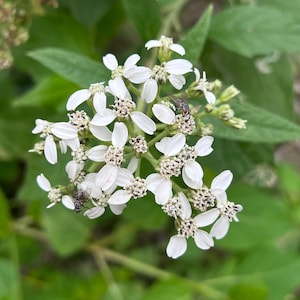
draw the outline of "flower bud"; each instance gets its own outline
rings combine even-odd
[[[224,102],[228,101],[240,93],[240,91],[232,85],[230,86],[226,89],[224,90],[219,99],[220,101]]]

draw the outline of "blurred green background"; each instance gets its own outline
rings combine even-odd
[[[299,106],[300,84],[300,2],[296,0],[209,1],[185,0],[111,0],[50,0],[12,1],[0,0],[0,99],[1,103],[0,114],[0,300],[34,299],[106,299],[127,300],[178,299],[287,300],[300,299],[300,147]],[[176,260],[169,259],[164,253],[169,237],[174,234],[173,224],[154,203],[132,202],[119,217],[108,211],[97,220],[90,220],[59,205],[47,210],[47,196],[36,184],[35,177],[42,172],[55,184],[64,183],[64,164],[50,165],[41,157],[28,151],[38,139],[31,133],[35,119],[42,118],[53,121],[65,120],[65,102],[71,93],[94,82],[103,81],[101,59],[107,53],[115,53],[121,62],[132,53],[145,54],[144,44],[147,40],[158,38],[162,34],[170,36],[185,46],[188,59],[207,72],[209,79],[220,79],[225,87],[234,84],[241,92],[241,103],[236,103],[235,110],[238,116],[248,120],[246,132],[216,126],[214,149],[213,155],[201,160],[209,180],[221,171],[230,168],[234,174],[234,182],[228,191],[230,200],[243,205],[244,209],[239,215],[240,222],[232,224],[227,236],[208,251],[200,251],[191,240],[186,255]]]

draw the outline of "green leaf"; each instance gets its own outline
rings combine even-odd
[[[214,61],[213,68],[217,68],[217,71],[222,73],[221,78],[227,80],[228,84],[234,84],[242,93],[243,98],[247,101],[260,107],[289,119],[293,117],[294,96],[293,87],[293,81],[289,59],[287,55],[282,54],[278,56],[273,60],[266,64],[269,69],[269,73],[261,72],[259,68],[256,66],[259,62],[260,58],[252,59],[246,58],[226,50],[222,47],[213,46],[213,51],[210,51],[204,61]],[[221,76],[217,72],[215,76]],[[214,74],[209,73],[212,77]],[[234,67],[232,63],[234,60]]]
[[[109,71],[99,62],[93,60],[89,58],[69,51],[57,48],[45,48],[31,51],[28,55],[32,58],[38,61],[45,66],[51,70],[55,73],[77,84],[82,87],[88,88],[91,83],[108,80],[109,76]]]
[[[43,79],[34,86],[29,92],[22,96],[16,99],[14,103],[17,107],[20,106],[39,106],[47,108],[55,109],[59,107],[65,107],[66,101],[71,94],[77,89],[79,86],[61,77],[56,75],[52,75]]]
[[[297,17],[299,16],[300,6],[300,2],[297,0],[290,0],[286,1],[278,0],[259,0],[259,1],[257,4],[257,5],[262,6],[266,6],[271,8],[275,8],[278,10],[288,14],[291,15],[291,14]]]
[[[7,200],[1,188],[0,190],[0,238],[2,238],[10,233],[10,218],[9,209],[8,205]]]
[[[233,6],[218,13],[213,19],[209,36],[213,40],[228,49],[232,51],[248,57],[261,54],[267,54],[276,51],[283,51],[290,52],[300,50],[300,38],[299,40],[300,30],[299,19],[294,17],[279,10],[264,7],[240,6]]]
[[[143,41],[146,41],[150,39],[154,39],[157,35],[160,28],[160,11],[156,0],[122,0],[123,5],[127,13],[128,18],[132,21],[135,27],[139,33]]]
[[[248,120],[247,124],[247,129],[242,129],[238,130],[225,125],[224,123],[216,119],[210,119],[214,126],[214,135],[220,137],[232,140],[236,140],[252,142],[273,143],[277,143],[296,139],[300,137],[300,126],[297,125],[279,116],[244,102],[242,103],[232,103],[231,105],[234,110],[236,116],[243,119]]]
[[[78,251],[84,246],[90,235],[90,230],[84,221],[89,221],[83,218],[85,217],[78,215],[75,211],[70,211],[63,207],[64,206],[57,205],[57,207],[53,207],[44,211],[42,218],[42,223],[46,232],[48,236],[48,240],[57,253],[63,256],[67,256],[72,254]]]
[[[104,0],[92,0],[78,1],[68,0],[68,5],[69,5],[74,16],[81,22],[89,27],[93,26],[99,21],[101,17],[105,15],[107,11],[108,11],[115,0],[108,1]]]
[[[17,288],[19,284],[19,281],[17,269],[13,262],[9,260],[2,258],[0,258],[0,299],[10,300],[17,299],[21,299],[17,295]]]
[[[198,21],[194,26],[186,35],[182,40],[180,44],[185,47],[186,51],[186,53],[185,58],[189,60],[194,64],[197,63],[198,59],[200,56],[206,40],[210,25],[212,12],[212,5],[209,5]]]

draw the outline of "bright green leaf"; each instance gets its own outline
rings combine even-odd
[[[77,213],[73,211],[69,211],[64,207],[59,205],[58,207],[54,207],[50,209],[45,211],[42,217],[42,222],[46,232],[48,236],[48,240],[57,253],[64,256],[70,255],[81,249],[85,244],[88,239],[90,234],[90,230],[85,224],[83,217],[80,217]]]
[[[28,54],[31,58],[35,59],[55,73],[83,87],[88,88],[91,83],[102,81],[106,81],[109,77],[109,73],[107,69],[99,62],[93,60],[89,58],[69,51],[57,48],[45,48],[32,51]]]
[[[186,53],[185,58],[189,60],[193,63],[195,64],[200,56],[206,40],[210,25],[211,18],[212,12],[212,6],[210,5],[202,15],[201,17],[196,24],[192,27],[187,34],[182,40],[180,44],[185,47],[186,51]]]
[[[9,260],[2,258],[0,258],[0,299],[10,300],[19,299],[14,297],[18,297],[16,291],[18,287],[19,281],[17,269],[13,262]]]
[[[232,103],[232,107],[234,110],[237,117],[247,120],[247,129],[242,129],[238,130],[224,125],[224,123],[216,119],[211,119],[214,126],[214,135],[220,137],[228,139],[252,142],[273,143],[277,143],[296,139],[300,137],[300,126],[299,126],[292,122],[279,116],[244,102],[242,103]]]
[[[300,30],[299,19],[294,17],[279,10],[264,7],[244,6],[234,6],[224,10],[217,14],[213,19],[209,36],[213,40],[228,49],[232,51],[248,57],[261,54],[268,54],[274,51],[283,51],[290,52],[300,50],[300,38],[299,40]]]
[[[156,38],[158,32],[160,28],[160,12],[158,4],[155,0],[122,0],[123,5],[127,13],[128,18],[131,20],[139,33],[143,41],[147,41],[147,40]]]

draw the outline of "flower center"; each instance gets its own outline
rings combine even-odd
[[[226,205],[224,205],[220,210],[222,215],[226,215],[227,216],[229,221],[231,222],[231,221],[236,219],[236,214],[242,210],[242,206],[240,205],[236,205],[235,203],[228,201],[227,200]]]
[[[51,188],[49,192],[48,193],[48,197],[50,201],[51,202],[52,202],[56,203],[60,201],[62,196],[61,190],[58,188]]]
[[[124,188],[126,192],[130,194],[135,199],[140,198],[146,195],[147,191],[145,183],[145,179],[139,178],[141,177],[138,177],[134,178],[133,182],[131,185],[127,186]]]
[[[195,151],[195,147],[187,145],[186,144],[177,156],[179,158],[183,165],[184,165],[191,161],[195,161],[195,160],[197,157],[197,155]]]
[[[96,93],[103,93],[105,92],[105,88],[103,84],[105,82],[101,82],[99,83],[95,83],[90,85],[89,90],[93,96]]]
[[[112,146],[109,146],[105,154],[105,162],[108,164],[112,164],[119,167],[123,161],[123,149],[121,148],[117,148],[111,145]]]
[[[192,219],[182,219],[180,223],[180,225],[178,229],[178,235],[179,235],[186,238],[186,239],[190,237],[194,237],[194,235],[197,229],[197,226],[194,220]]]
[[[182,207],[179,201],[179,197],[172,197],[167,203],[162,206],[162,210],[171,217],[176,218],[180,215],[182,211]]]
[[[200,210],[201,211],[206,211],[208,207],[214,207],[215,205],[215,197],[210,190],[210,189],[205,186],[204,186],[199,189],[195,190],[192,190],[191,195],[193,202],[193,204],[195,208]]]
[[[72,151],[71,154],[73,158],[73,160],[77,163],[84,163],[87,159],[88,158],[86,153],[87,149],[86,151],[86,146],[84,145],[80,145],[80,146],[76,151]]]
[[[138,136],[134,138],[131,138],[129,142],[132,146],[133,145],[134,150],[138,153],[146,153],[148,150],[147,142],[146,142],[145,138],[141,136]]]
[[[167,157],[167,158],[162,159],[160,163],[160,174],[163,176],[168,178],[172,176],[178,177],[180,174],[181,169],[182,165],[181,161],[176,157],[172,158]]]
[[[40,136],[40,137],[45,138],[49,135],[52,135],[51,129],[52,123],[47,123],[49,124],[45,125]]]
[[[151,77],[156,80],[159,84],[163,84],[166,83],[168,76],[167,72],[165,70],[164,66],[155,65],[152,71]]]
[[[133,109],[135,109],[136,106],[134,102],[130,99],[121,99],[116,97],[114,103],[113,108],[116,113],[118,117],[123,118],[128,118]]]
[[[196,124],[193,116],[189,114],[178,114],[180,115],[176,115],[175,121],[177,124],[178,128],[182,134],[190,135],[194,132],[196,128]]]
[[[121,77],[123,74],[124,67],[123,66],[119,66],[114,70],[112,72],[112,76],[111,74],[112,79],[114,79],[118,77]]]
[[[78,131],[80,131],[88,129],[88,125],[90,120],[89,116],[87,115],[85,111],[81,110],[82,111],[77,111],[70,113],[68,113],[69,121],[71,124],[77,127]]]

